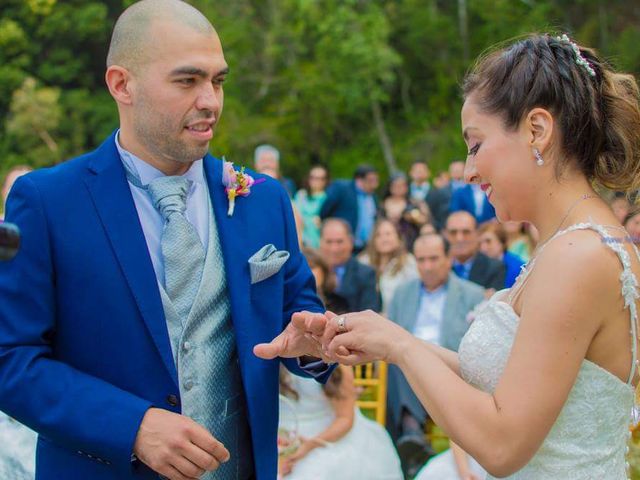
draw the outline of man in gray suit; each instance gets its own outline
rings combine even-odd
[[[467,318],[468,313],[485,298],[483,288],[469,281],[462,279],[451,273],[452,260],[447,240],[439,234],[429,234],[418,238],[413,247],[420,278],[406,282],[397,289],[390,304],[388,315],[390,319],[423,340],[457,352],[461,340],[469,325]],[[413,392],[400,369],[392,365],[389,367],[388,388],[388,427],[393,436],[399,436],[397,446],[406,471],[412,468],[411,464],[422,465],[430,452],[424,440],[424,424],[428,414]]]

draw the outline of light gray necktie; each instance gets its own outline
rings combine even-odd
[[[205,259],[205,251],[197,231],[185,216],[187,194],[191,183],[186,178],[174,176],[156,178],[148,184],[147,188],[155,208],[159,211],[164,221],[164,225],[161,240],[161,248],[164,260],[165,289],[174,306],[182,319],[186,321],[199,288]]]

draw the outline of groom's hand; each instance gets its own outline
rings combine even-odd
[[[223,444],[214,438],[206,429],[189,418],[166,410],[151,407],[146,413],[139,428],[134,447],[134,453],[138,459],[158,473],[171,480],[189,480],[198,479],[207,471],[213,471],[230,458],[230,454]]]
[[[302,311],[294,313],[290,322],[282,333],[276,337],[269,343],[265,343],[259,344],[254,347],[254,354],[260,358],[267,359],[272,359],[277,357],[288,358],[292,358],[301,357],[306,355],[324,359],[320,339],[323,335],[327,320],[326,316],[322,314]]]

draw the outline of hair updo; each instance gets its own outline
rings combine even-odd
[[[561,153],[590,180],[611,189],[626,192],[640,188],[640,117],[638,85],[632,75],[617,73],[591,49],[578,46],[581,55],[596,73],[592,77],[585,66],[577,63],[577,57],[570,42],[546,35],[532,35],[509,46],[489,53],[481,57],[465,78],[463,92],[465,99],[472,93],[481,111],[502,116],[506,129],[517,130],[521,120],[534,108],[539,107],[551,112],[560,128]],[[568,165],[566,161],[555,166],[558,175]]]

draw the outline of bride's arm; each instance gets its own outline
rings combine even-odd
[[[506,476],[522,468],[536,452],[551,428],[567,398],[592,339],[604,320],[613,310],[620,313],[621,301],[617,292],[619,268],[608,255],[603,255],[601,242],[592,236],[580,235],[580,242],[575,242],[578,232],[561,237],[546,249],[530,278],[522,298],[522,312],[519,327],[507,364],[493,394],[482,392],[463,381],[443,358],[432,347],[417,339],[400,327],[379,317],[372,323],[373,312],[352,314],[347,317],[349,332],[335,336],[328,351],[341,361],[350,363],[381,358],[399,366],[431,417],[466,451],[495,476]],[[347,356],[336,355],[342,345],[353,353]]]

